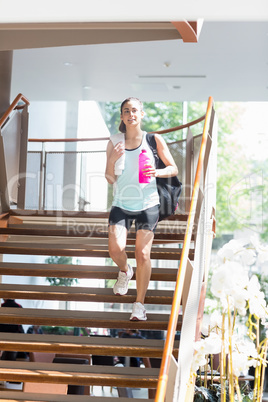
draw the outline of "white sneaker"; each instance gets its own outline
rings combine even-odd
[[[130,317],[130,320],[133,321],[146,321],[147,319],[146,312],[145,308],[142,303],[138,302],[135,302],[133,305],[132,313]]]
[[[114,294],[119,295],[123,295],[127,294],[128,288],[128,284],[130,280],[133,276],[133,269],[128,263],[128,270],[127,272],[121,271],[119,271],[118,277],[113,289]]]

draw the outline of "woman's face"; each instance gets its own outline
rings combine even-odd
[[[120,115],[121,119],[125,124],[127,129],[129,127],[134,127],[140,125],[141,121],[144,117],[144,113],[138,101],[132,100],[130,100],[123,105],[121,116]]]

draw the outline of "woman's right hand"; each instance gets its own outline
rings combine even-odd
[[[124,143],[123,142],[119,142],[114,146],[112,151],[110,155],[110,160],[113,164],[114,163],[125,153]]]
[[[113,144],[110,139],[108,143],[106,153],[107,160],[106,165],[105,176],[108,183],[112,184],[115,182],[116,178],[114,171],[114,166],[116,161],[124,154],[125,150],[123,142],[119,142],[114,147]]]

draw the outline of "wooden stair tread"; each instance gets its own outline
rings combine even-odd
[[[161,358],[164,346],[164,340],[156,339],[122,338],[91,336],[87,337],[75,336],[70,336],[38,334],[26,334],[4,333],[0,333],[0,350],[14,350],[14,347],[18,351],[57,353],[62,353],[75,354],[83,354],[119,356],[146,357],[150,357]],[[176,358],[178,354],[179,341],[175,341],[173,354]]]
[[[39,264],[30,263],[0,262],[0,275],[32,276],[49,277],[55,277],[82,278],[91,279],[95,278],[102,279],[116,279],[118,274],[118,268],[115,266],[102,266],[96,265],[92,266],[84,265],[60,264],[53,264],[37,263]],[[176,281],[177,273],[177,268],[152,268],[151,280],[170,281]],[[135,271],[132,279],[135,280]]]
[[[108,227],[108,219],[91,219],[93,218],[85,219],[58,219],[40,218],[42,219],[34,218],[28,218],[22,217],[22,219],[16,221],[17,218],[11,218],[11,220],[7,220],[7,225],[2,226],[11,229],[35,229],[37,230],[42,229],[67,230],[70,232],[78,231],[82,236],[82,232],[96,229],[104,231],[107,231]],[[167,221],[163,220],[159,222],[156,229],[156,233],[161,232],[166,232],[169,228],[180,233],[181,230],[185,229],[186,225],[184,218],[182,221],[178,220],[169,220]],[[135,229],[133,225],[129,232],[134,235]]]
[[[100,245],[104,246],[108,249],[108,234],[105,236],[76,237],[68,236],[53,236],[49,233],[46,235],[25,235],[22,233],[19,235],[7,235],[2,232],[0,228],[0,235],[8,236],[7,241],[10,243],[28,243],[47,244],[47,243],[59,245],[63,244],[82,245],[86,246],[91,245]],[[153,246],[162,245],[175,245],[182,244],[183,238],[181,240],[172,234],[164,234],[160,236],[156,236],[153,241]],[[127,239],[127,246],[134,246],[136,242],[135,236]]]
[[[10,242],[0,242],[0,254],[22,254],[58,256],[64,256],[105,257],[109,258],[110,256],[106,246],[98,245],[86,245],[74,244],[65,245],[67,244],[43,243],[39,244],[39,243]],[[151,252],[151,259],[180,260],[182,249],[175,247],[159,247],[153,246]],[[135,248],[129,246],[125,248],[129,258],[135,258]],[[194,258],[194,250],[191,248],[189,255],[190,260]]]
[[[12,381],[35,382],[56,383],[78,385],[100,385],[124,387],[143,388],[155,388],[157,385],[159,369],[155,368],[125,367],[92,365],[86,364],[47,363],[39,362],[27,362],[17,361],[14,367],[14,362],[1,360],[0,363],[0,380]]]
[[[28,285],[6,284],[0,284],[0,294],[3,299],[21,299],[44,300],[54,300],[77,301],[99,302],[116,303],[134,303],[136,299],[136,289],[129,289],[128,294],[123,296],[114,295],[112,288],[95,288],[71,286]],[[146,304],[166,304],[171,305],[174,291],[153,289],[148,289],[145,301]]]
[[[71,230],[68,228],[63,227],[61,228],[57,227],[57,228],[47,226],[43,227],[34,228],[27,225],[23,225],[19,227],[14,227],[0,228],[0,234],[6,235],[27,236],[46,236],[84,238],[99,238],[108,239],[108,231],[103,229],[101,225],[100,226],[92,225],[92,228],[88,228],[85,230],[79,231],[74,228]],[[183,229],[179,228],[177,230],[173,228],[169,231],[159,229],[154,236],[154,242],[172,242],[170,241],[182,242],[184,239],[185,229],[183,226]],[[135,232],[130,232],[128,235],[128,241],[133,240],[137,237]]]
[[[159,314],[147,313],[147,321],[129,321],[130,313],[120,312],[112,312],[95,311],[49,310],[41,309],[19,308],[21,309],[14,308],[2,307],[0,310],[0,323],[13,324],[19,324],[61,326],[108,328],[119,328],[157,330],[167,330],[169,314]],[[178,319],[177,330],[180,330],[181,324],[181,319]]]
[[[100,396],[76,395],[66,395],[46,394],[18,391],[1,391],[1,401],[4,402],[19,402],[17,401],[26,402],[30,401],[37,402],[79,402],[100,402]],[[118,397],[105,397],[105,402],[118,402]],[[126,398],[120,397],[120,402],[131,402],[137,399],[131,398]],[[138,399],[139,402],[153,402],[153,399]]]
[[[80,247],[86,247],[84,248],[100,246],[108,250],[108,237],[61,237],[55,236],[55,237],[47,235],[48,236],[27,236],[23,235],[19,236],[15,235],[10,235],[5,242],[9,243],[20,244],[54,244],[55,247],[61,247],[61,245],[67,246],[70,245],[73,247],[77,245]],[[173,247],[175,244],[175,247],[183,242],[182,241],[171,239],[173,238],[168,239],[168,237],[161,237],[158,239],[154,239],[153,246],[163,245],[167,247]],[[132,248],[135,246],[136,242],[135,238],[127,238],[127,247]]]
[[[82,218],[84,221],[86,218],[101,219],[106,219],[110,216],[108,211],[100,212],[102,211],[73,211],[51,210],[34,210],[10,209],[10,215],[13,216],[22,217],[20,218],[26,217],[29,219],[30,217],[34,218],[39,217],[46,218],[51,217],[73,219]],[[168,221],[179,220],[186,221],[188,217],[188,214],[175,214],[166,219]]]

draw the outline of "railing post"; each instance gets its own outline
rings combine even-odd
[[[45,175],[46,161],[45,142],[42,142],[41,160],[40,163],[40,174],[39,193],[39,210],[44,210],[45,208]]]
[[[190,128],[188,128],[187,136],[186,141],[186,166],[185,168],[186,172],[185,177],[185,213],[189,213],[190,207],[191,198],[193,181],[193,162],[194,164],[193,157],[193,137],[192,132]]]
[[[21,117],[21,127],[20,150],[19,169],[18,190],[18,194],[17,205],[19,209],[24,209],[25,207],[26,182],[27,164],[28,141],[28,122],[29,118],[28,109],[28,104],[25,104]]]
[[[1,134],[1,127],[0,129],[0,173],[1,171],[0,178],[0,213],[8,212],[10,209],[10,205],[8,189],[7,175],[6,168],[5,158],[4,145],[3,138]]]

